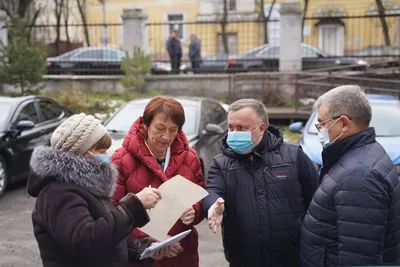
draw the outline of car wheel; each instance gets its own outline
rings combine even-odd
[[[0,156],[0,197],[3,196],[4,193],[7,186],[7,169],[6,164],[2,156]]]

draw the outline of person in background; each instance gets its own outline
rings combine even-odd
[[[318,123],[315,125],[318,131],[318,136],[323,147],[322,155],[323,167],[320,174],[322,182],[310,205],[302,227],[301,238],[301,266],[343,266],[400,265],[400,189],[398,177],[392,162],[382,146],[376,140],[375,130],[369,126],[372,116],[371,108],[366,95],[358,85],[345,85],[333,89],[322,95],[316,102],[318,109]]]
[[[201,58],[201,42],[199,38],[193,33],[190,36],[191,41],[189,49],[189,59],[190,59],[193,71],[195,73],[198,68],[200,68]]]
[[[214,158],[207,177],[206,188],[209,194],[203,201],[203,210],[208,216],[208,224],[215,234],[218,226],[222,224],[222,231],[225,256],[231,267],[293,267],[299,265],[299,248],[301,223],[315,191],[319,183],[318,173],[311,161],[298,145],[284,142],[282,132],[275,127],[269,124],[267,112],[263,103],[255,99],[242,99],[230,104],[228,114],[228,124],[229,132],[222,142],[222,148],[223,154]]]
[[[132,193],[126,195],[116,207],[111,203],[110,198],[113,194],[118,173],[117,169],[109,161],[105,151],[111,146],[111,139],[101,122],[92,116],[81,113],[72,116],[62,123],[52,134],[50,147],[41,146],[34,149],[30,163],[31,173],[28,182],[28,193],[33,197],[37,198],[32,216],[34,234],[39,246],[40,253],[44,267],[59,266],[95,266],[100,267],[127,266],[129,262],[135,262],[142,266],[151,266],[153,259],[147,259],[139,261],[140,254],[148,247],[156,241],[150,238],[144,239],[133,238],[129,234],[134,228],[143,226],[150,220],[145,209],[155,206],[160,197],[159,192],[155,189],[143,190],[136,195]],[[156,254],[153,258],[158,260],[163,257],[164,250]]]
[[[182,128],[185,122],[185,114],[182,105],[174,99],[166,96],[156,96],[146,106],[142,117],[138,118],[132,125],[120,148],[112,155],[112,162],[118,166],[120,174],[113,199],[116,204],[130,192],[137,193],[147,187],[157,188],[164,182],[178,174],[204,188],[201,164],[196,152],[190,146]],[[194,226],[202,221],[201,201],[184,212],[168,234],[172,236],[191,228],[192,232],[179,243],[175,244],[166,254],[165,258],[154,263],[154,267],[199,267],[198,242],[198,235]],[[135,238],[146,238],[145,234],[136,228],[132,233]]]
[[[170,36],[167,42],[167,50],[169,55],[171,67],[171,73],[174,74],[178,74],[180,73],[180,69],[182,54],[182,49],[180,40],[179,35],[177,31],[172,31]]]

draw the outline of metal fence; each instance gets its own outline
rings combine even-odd
[[[220,21],[202,21],[192,22],[176,21],[168,23],[150,22],[146,24],[148,35],[149,51],[152,55],[154,74],[167,74],[171,71],[170,61],[166,48],[167,41],[172,31],[178,32],[183,53],[180,71],[184,73],[190,72],[207,73],[227,73],[247,71],[279,71],[279,64],[280,20],[263,21],[256,19],[248,19],[240,21],[231,21],[224,23]],[[386,26],[382,26],[381,18],[376,14],[364,16],[331,16],[305,17],[304,22],[302,52],[302,65],[303,71],[346,68],[352,70],[366,70],[369,65],[382,67],[381,61],[387,62],[386,66],[400,66],[400,14],[389,14],[385,16]],[[90,60],[99,61],[99,47],[121,49],[123,40],[122,23],[111,23],[106,25],[101,24],[37,25],[32,26],[31,38],[36,41],[47,45],[48,57],[55,57],[80,47],[89,47],[85,61],[84,67],[92,69],[101,68],[113,69],[102,73],[115,74],[117,69],[114,63],[121,60],[119,56],[112,57],[113,66],[97,64],[91,65],[87,64]],[[188,56],[192,32],[200,39],[202,59],[200,63],[200,68],[193,70]],[[107,64],[113,52],[102,52],[107,58],[103,60]],[[64,68],[58,65],[57,70],[64,73]],[[78,73],[80,68],[75,66]],[[92,73],[99,74],[97,70]]]

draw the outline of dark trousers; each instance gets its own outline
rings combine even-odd
[[[177,56],[171,58],[171,73],[174,74],[178,74],[180,73],[181,57]]]

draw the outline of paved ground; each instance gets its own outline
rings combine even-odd
[[[31,267],[42,266],[38,252],[37,244],[33,234],[31,220],[31,213],[34,203],[34,199],[28,196],[25,189],[25,185],[19,185],[7,191],[4,197],[0,199],[0,267]],[[200,267],[223,267],[228,266],[223,256],[220,233],[215,235],[211,233],[204,221],[197,227],[200,237]]]

